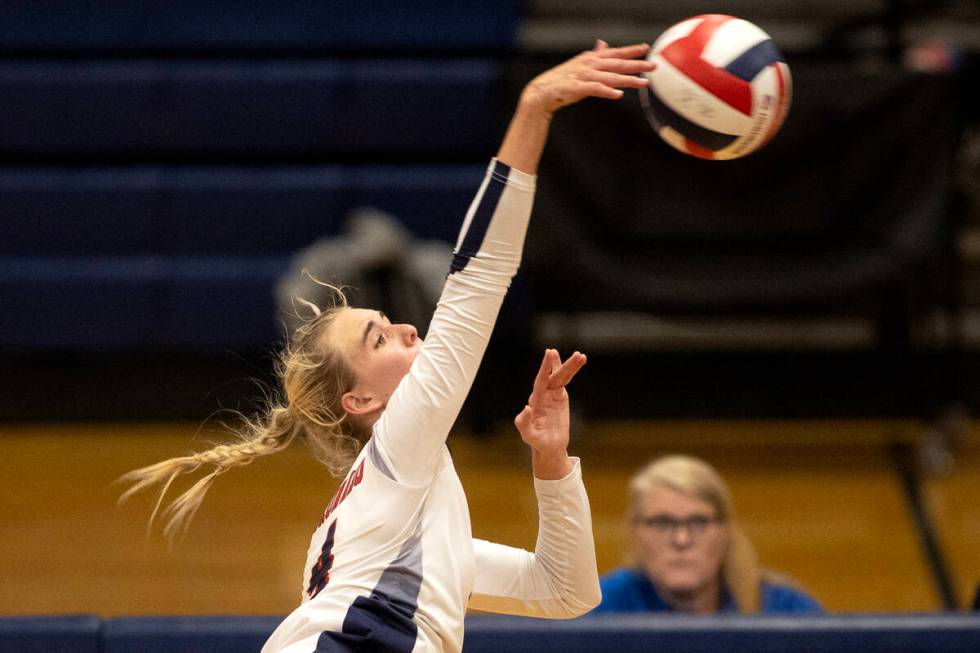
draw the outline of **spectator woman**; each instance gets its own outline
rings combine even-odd
[[[789,579],[760,567],[753,546],[737,522],[729,489],[715,469],[702,460],[688,456],[674,455],[654,460],[631,479],[629,490],[629,516],[635,559],[633,566],[616,569],[601,578],[602,602],[592,613],[631,612],[676,612],[706,615],[725,612],[777,614],[822,612],[819,604]]]

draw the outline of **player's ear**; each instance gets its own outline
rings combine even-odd
[[[347,414],[352,415],[361,415],[372,412],[383,407],[381,402],[377,399],[369,395],[365,395],[357,394],[353,391],[348,391],[343,394],[341,398],[341,405]]]

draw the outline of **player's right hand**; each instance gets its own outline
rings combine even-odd
[[[644,88],[647,84],[647,79],[638,75],[655,69],[655,64],[643,59],[651,47],[645,43],[613,48],[600,39],[593,50],[585,51],[565,62],[540,74],[527,85],[522,93],[521,102],[540,110],[549,116],[562,107],[572,104],[586,97],[617,99],[623,96],[622,88]]]

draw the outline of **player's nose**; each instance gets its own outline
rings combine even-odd
[[[414,346],[419,339],[417,330],[413,325],[407,324],[401,324],[403,325],[398,325],[404,342],[408,346]]]

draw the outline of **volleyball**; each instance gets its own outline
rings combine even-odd
[[[661,138],[679,151],[704,159],[723,160],[739,158],[759,149],[775,136],[786,117],[791,101],[792,83],[789,68],[773,41],[764,31],[749,21],[726,15],[712,14],[689,18],[667,29],[653,44],[647,59],[657,64],[656,70],[645,74],[649,82],[648,88],[640,90],[641,102],[647,117]]]

